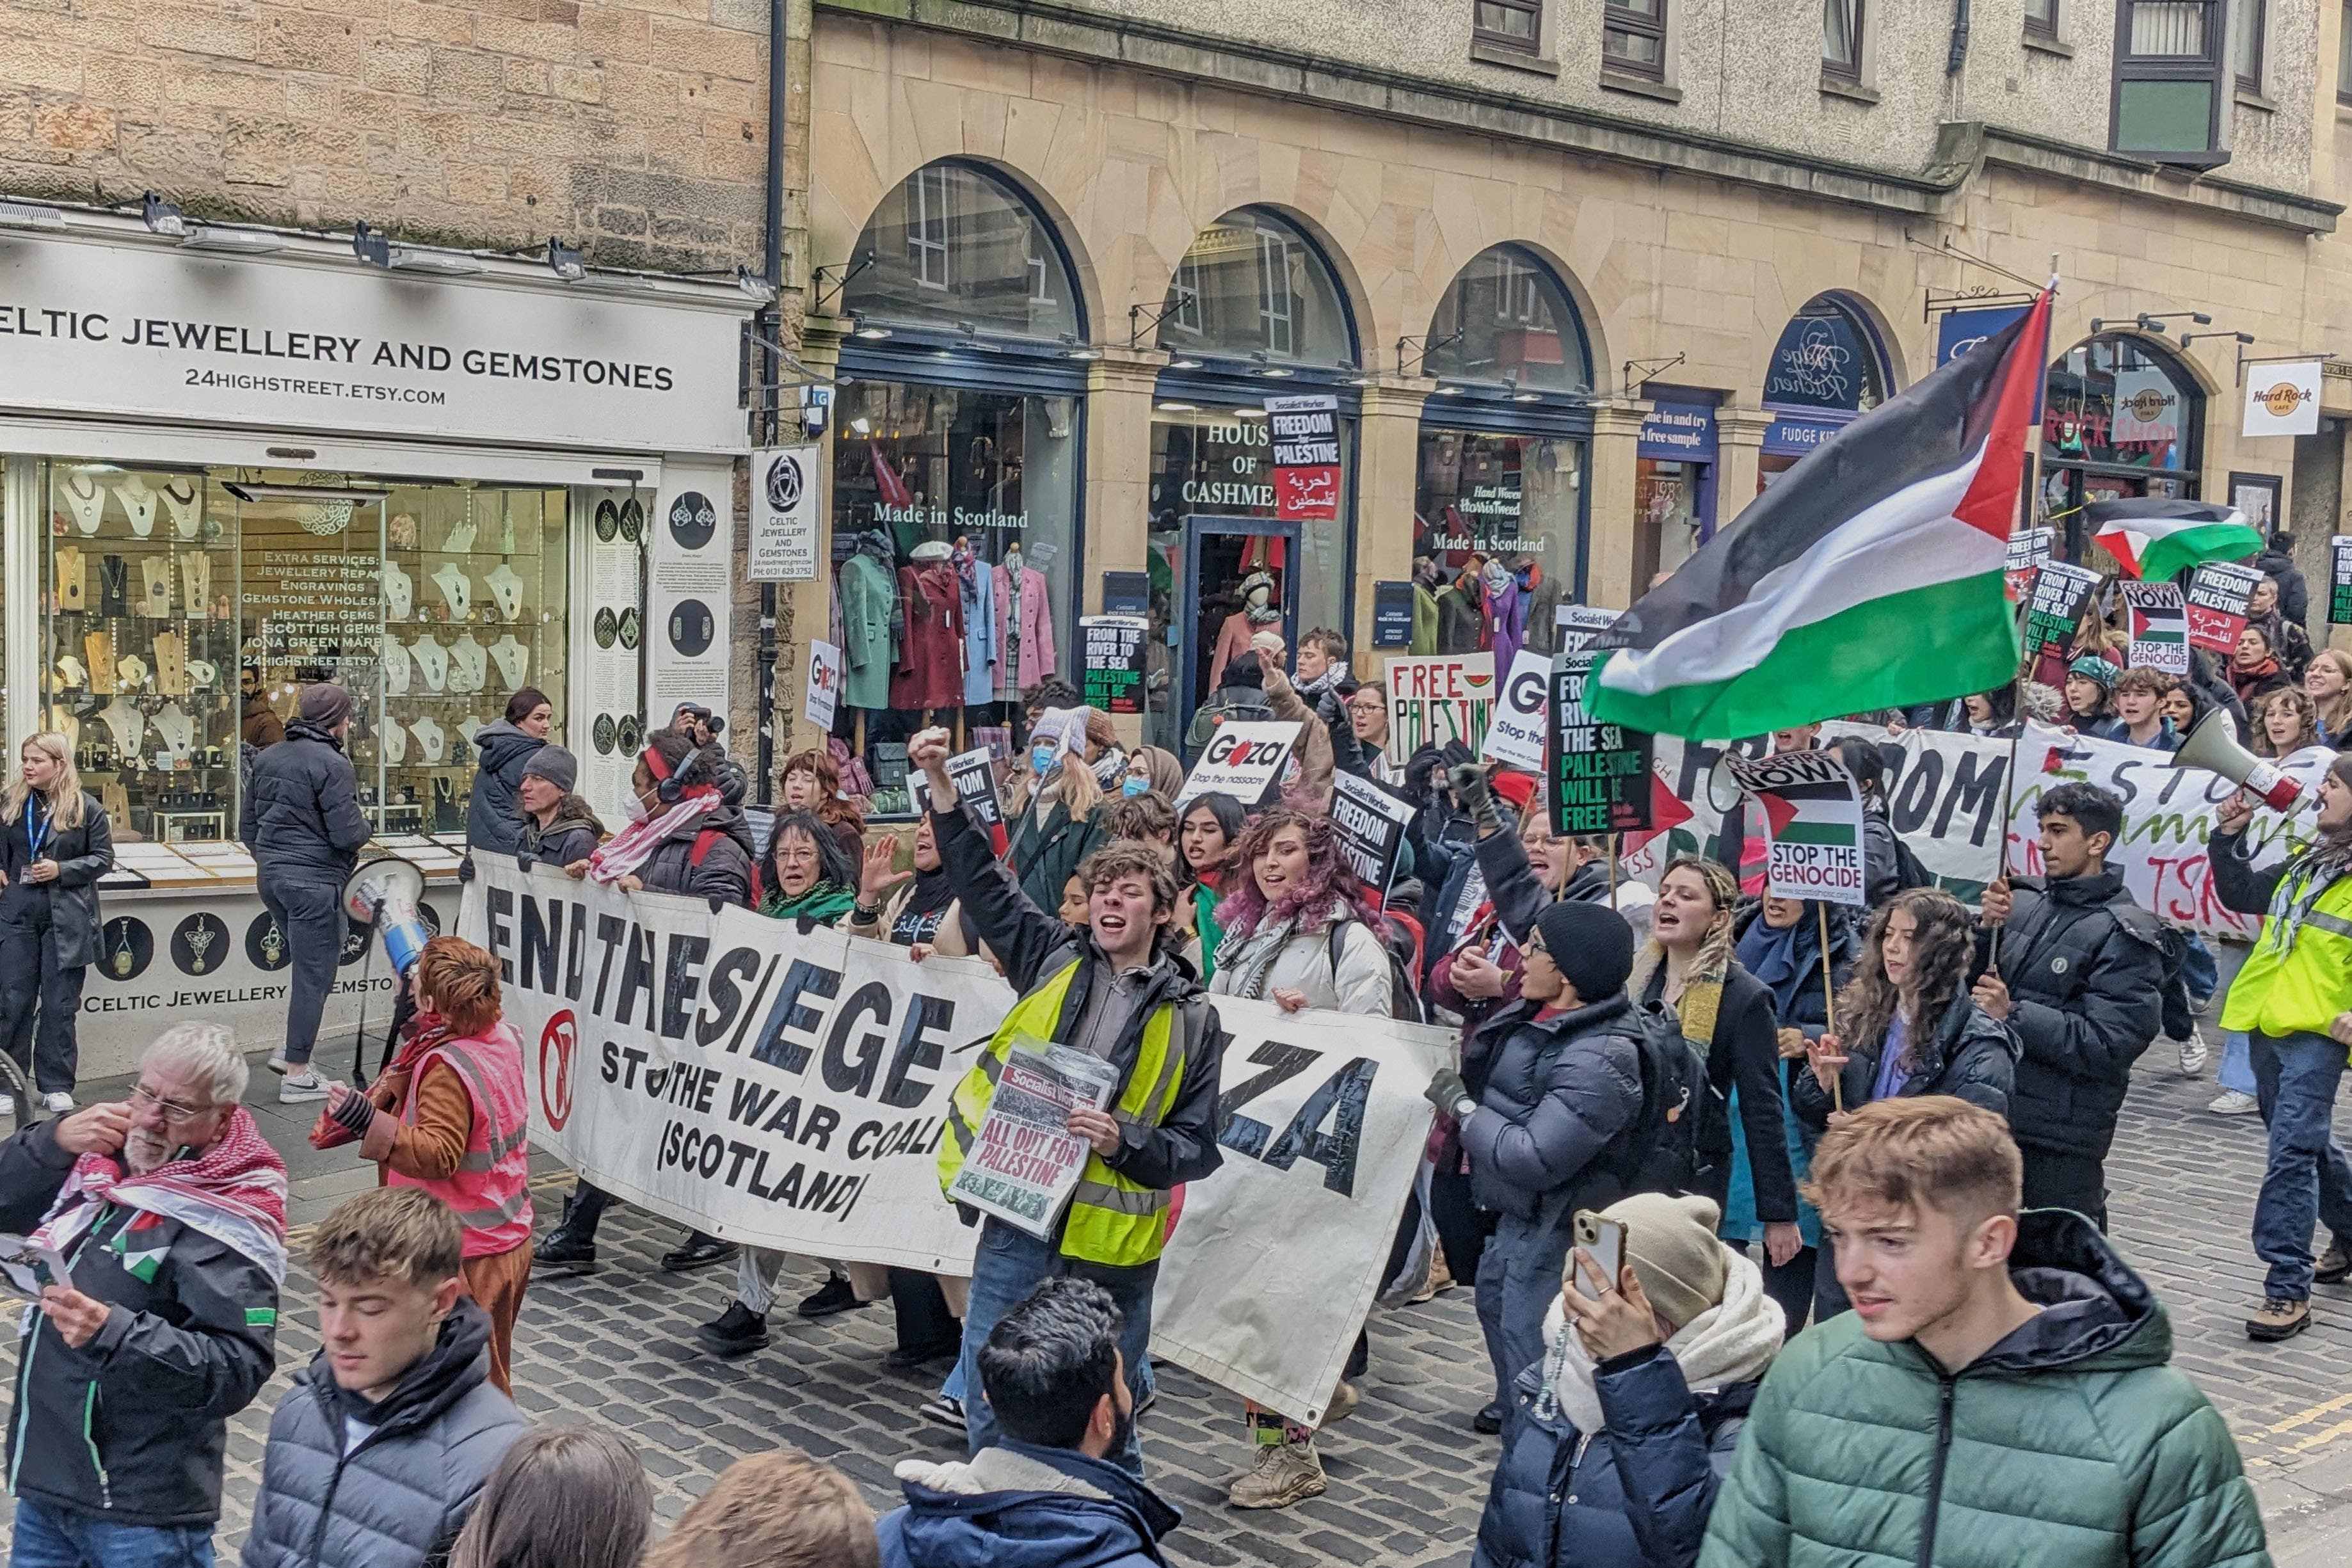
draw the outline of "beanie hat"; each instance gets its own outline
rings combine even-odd
[[[1221,678],[1221,684],[1225,687],[1263,689],[1264,683],[1262,664],[1255,649],[1243,651],[1233,656],[1224,666]]]
[[[2085,655],[2074,660],[2067,670],[2070,676],[2080,677],[2092,680],[2104,688],[2112,689],[2120,676],[2117,667],[2106,659],[2095,655]]]
[[[1529,774],[1504,768],[1496,773],[1490,783],[1493,793],[1508,803],[1517,814],[1525,815],[1533,797],[1537,781]]]
[[[576,786],[578,765],[575,756],[562,745],[547,744],[531,753],[523,769],[523,777],[541,777],[569,795]]]
[[[1727,1274],[1723,1247],[1716,1235],[1721,1213],[1716,1202],[1703,1196],[1638,1194],[1603,1209],[1603,1216],[1625,1224],[1625,1257],[1654,1309],[1679,1330],[1723,1300]]]
[[[1548,954],[1584,1004],[1599,1003],[1623,991],[1632,970],[1634,952],[1633,929],[1621,914],[1602,904],[1557,901],[1544,909],[1534,922]]]
[[[347,719],[351,710],[351,699],[343,687],[331,682],[320,682],[305,687],[297,700],[297,717],[330,731]]]

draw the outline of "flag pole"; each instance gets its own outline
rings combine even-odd
[[[1834,1036],[1836,1029],[1834,1012],[1834,992],[1832,975],[1829,931],[1825,900],[1816,900],[1825,1006],[1825,1032]],[[1834,1110],[1843,1111],[1841,1071],[1832,1080]]]
[[[1618,910],[1618,895],[1620,870],[1620,835],[1612,832],[1608,837],[1609,874],[1609,907],[1613,910]]]

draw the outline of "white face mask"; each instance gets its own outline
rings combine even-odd
[[[646,820],[650,814],[643,797],[633,795],[625,800],[623,809],[625,816],[632,823],[641,823]]]

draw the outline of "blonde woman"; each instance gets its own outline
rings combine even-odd
[[[1087,857],[1109,839],[1102,821],[1104,796],[1099,780],[1085,758],[1087,709],[1048,709],[1033,731],[1026,768],[1016,772],[1012,794],[1016,801],[1007,860],[1024,894],[1040,909],[1056,909],[1066,883]]]
[[[2341,748],[2348,737],[2352,739],[2352,654],[2331,648],[2315,653],[2304,676],[2304,689],[2313,701],[2323,743]]]
[[[78,1063],[77,1023],[87,969],[100,960],[101,922],[96,880],[114,865],[109,818],[96,797],[82,791],[67,737],[51,731],[27,737],[20,750],[20,767],[0,795],[0,1045],[37,1085],[47,1113],[71,1111]],[[13,1097],[0,1094],[0,1114],[16,1114]],[[33,1014],[38,1001],[37,1040]]]

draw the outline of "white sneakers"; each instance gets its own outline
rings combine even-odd
[[[43,1096],[44,1110],[52,1115],[63,1115],[72,1111],[77,1108],[73,1095],[68,1092],[54,1092]]]
[[[326,1083],[309,1064],[302,1064],[299,1071],[289,1070],[280,1086],[278,1098],[280,1104],[294,1104],[321,1100],[329,1097]]]
[[[2235,1090],[2226,1090],[2207,1105],[2208,1111],[2221,1115],[2240,1115],[2252,1113],[2259,1110],[2259,1101],[2255,1096]]]
[[[2209,1048],[2200,1033],[2192,1023],[2189,1035],[2174,1042],[2178,1047],[2179,1068],[2184,1076],[2199,1077],[2208,1063],[2210,1054]]]

